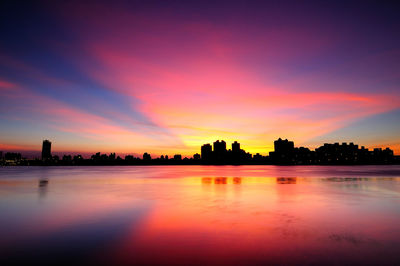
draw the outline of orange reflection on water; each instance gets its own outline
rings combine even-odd
[[[399,243],[400,233],[397,229],[400,222],[399,198],[400,186],[399,178],[393,177],[377,178],[364,178],[351,173],[347,176],[334,176],[308,178],[297,167],[280,169],[276,167],[247,166],[243,167],[168,167],[86,168],[66,178],[62,170],[52,169],[45,179],[36,177],[35,182],[19,181],[13,178],[2,182],[14,185],[0,187],[1,195],[7,195],[7,201],[24,202],[34,211],[29,216],[20,210],[20,224],[11,222],[1,231],[9,240],[6,244],[30,241],[66,231],[78,238],[87,231],[90,237],[118,229],[118,235],[106,234],[101,244],[102,250],[91,254],[98,260],[112,264],[245,264],[295,264],[298,260],[310,264],[329,258],[340,264],[340,258],[360,258],[351,254],[366,253],[364,261],[373,261],[373,256],[384,254],[396,257],[393,243]],[[316,168],[312,174],[317,175],[326,168]]]
[[[371,212],[360,212],[355,205],[349,206],[347,200],[337,198],[338,193],[344,195],[343,187],[320,187],[320,183],[299,182],[297,177],[276,178],[202,177],[200,187],[193,182],[182,184],[178,182],[173,186],[164,189],[162,193],[166,195],[175,194],[166,201],[160,200],[153,207],[138,231],[136,225],[131,228],[131,233],[121,241],[115,250],[115,257],[120,262],[132,261],[162,263],[166,260],[170,263],[190,264],[194,262],[202,264],[230,264],[262,261],[269,263],[290,264],[306,257],[312,262],[312,256],[321,257],[329,255],[332,249],[343,256],[347,256],[352,252],[357,252],[359,245],[363,245],[368,249],[373,249],[377,240],[370,240],[365,235],[377,238],[383,237],[360,228],[374,228],[381,232],[396,225],[391,222],[379,227],[370,220]],[[296,184],[296,186],[282,186],[282,184]],[[338,249],[338,245],[342,245],[346,249]],[[136,255],[139,248],[141,255]],[[359,216],[354,216],[356,212]]]
[[[277,185],[278,184],[296,184],[297,182],[297,178],[295,177],[287,177],[289,178],[282,177],[278,177],[280,178],[276,178]]]
[[[240,184],[242,183],[242,179],[239,177],[227,178],[229,177],[219,177],[213,178],[209,177],[205,177],[201,179],[202,184],[213,184],[211,183],[218,184]]]

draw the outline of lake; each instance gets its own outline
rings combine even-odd
[[[369,264],[392,265],[400,263],[400,166],[121,166],[83,167],[0,167],[0,265],[75,264],[105,264],[122,265],[126,264],[237,265],[261,264],[284,265],[340,265]]]

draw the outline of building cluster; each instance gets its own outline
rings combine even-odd
[[[107,155],[99,152],[86,159],[79,155],[64,155],[61,159],[56,155],[52,156],[51,149],[51,142],[48,140],[43,140],[42,147],[41,159],[28,160],[23,158],[20,153],[16,153],[8,152],[4,154],[0,150],[0,165],[130,165],[153,164],[167,165],[172,164],[261,164],[288,165],[335,165],[376,164],[400,164],[400,157],[394,155],[392,150],[388,148],[384,149],[380,148],[369,150],[362,146],[360,147],[352,143],[342,143],[326,144],[314,150],[303,147],[295,147],[294,142],[280,138],[274,142],[274,151],[270,152],[268,156],[263,156],[259,154],[252,155],[241,148],[240,144],[236,141],[231,144],[231,149],[227,149],[227,145],[225,141],[216,140],[212,145],[208,143],[201,146],[201,154],[195,153],[192,158],[182,158],[181,154],[176,154],[170,158],[166,155],[162,155],[157,158],[152,158],[149,153],[144,153],[141,159],[132,155],[126,155],[124,159],[114,153]]]
[[[296,148],[292,141],[279,139],[274,142],[274,151],[270,153],[270,161],[274,164],[324,164],[322,165],[331,164],[388,164],[397,162],[399,158],[394,156],[393,150],[386,148],[387,149],[376,148],[372,150],[368,150],[363,145],[361,148],[353,143],[346,143],[338,144],[340,143],[328,144],[326,143],[322,146],[312,151],[310,149],[302,147]]]
[[[22,158],[22,157],[21,153],[8,152],[4,154],[4,156],[3,157],[3,152],[0,151],[0,165],[17,165],[21,162]]]
[[[201,157],[200,157],[202,161],[212,163],[212,162],[217,163],[237,163],[242,162],[251,161],[252,157],[251,153],[247,153],[242,149],[240,148],[240,144],[236,141],[231,144],[231,149],[227,149],[225,141],[218,140],[212,144],[214,145],[212,147],[211,144],[205,144],[201,146]]]
[[[392,163],[394,159],[394,155],[393,150],[388,148],[384,149],[380,148],[376,148],[372,150],[368,150],[363,146],[360,148],[356,145],[352,143],[343,143],[341,144],[337,143],[332,144],[325,144],[315,150],[316,157],[317,159],[317,163],[326,164],[345,164],[349,163],[360,164],[370,164],[377,163],[381,164],[388,163]]]

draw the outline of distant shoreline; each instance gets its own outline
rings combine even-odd
[[[10,165],[55,166],[60,165],[64,166],[73,165],[156,165],[395,165],[400,164],[400,156],[396,156],[391,148],[375,148],[371,150],[362,146],[360,147],[352,142],[348,143],[344,142],[340,144],[337,142],[332,144],[326,143],[313,151],[305,147],[295,147],[294,142],[287,139],[280,139],[274,141],[274,151],[269,152],[269,156],[264,156],[258,153],[254,155],[240,148],[240,144],[236,141],[232,143],[232,148],[228,149],[224,140],[218,140],[213,143],[213,147],[210,143],[201,146],[201,154],[197,153],[190,157],[184,157],[183,159],[181,154],[176,154],[172,157],[165,155],[155,158],[145,151],[142,158],[131,155],[126,155],[124,159],[114,153],[106,154],[98,152],[89,158],[85,158],[81,155],[63,155],[62,158],[56,155],[52,155],[51,150],[52,142],[48,140],[43,140],[42,147],[42,155],[40,160],[39,158],[31,159],[23,158],[20,153],[12,153],[8,152],[4,154],[4,159],[0,151],[0,165]]]
[[[262,166],[260,165],[273,166],[383,166],[400,165],[400,162],[395,162],[391,163],[382,163],[360,164],[277,164],[255,163],[243,163],[239,164],[225,163],[216,164],[216,163],[160,163],[144,163],[128,164],[124,163],[118,164],[95,164],[91,163],[73,164],[45,164],[47,163],[40,164],[34,163],[36,164],[8,164],[0,165],[2,167],[15,167],[32,166],[36,166],[38,167],[43,166],[47,167],[48,166],[70,166],[74,167],[85,166],[238,166],[257,165]]]

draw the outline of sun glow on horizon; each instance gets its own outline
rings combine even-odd
[[[330,10],[263,3],[260,7],[250,4],[244,8],[235,2],[225,7],[215,3],[211,8],[195,7],[188,3],[155,6],[144,3],[127,4],[115,3],[112,7],[102,4],[72,3],[51,4],[40,10],[33,4],[22,7],[10,5],[8,14],[1,19],[4,25],[13,25],[12,29],[4,30],[4,43],[0,45],[0,149],[7,151],[29,151],[40,150],[41,139],[47,138],[55,142],[54,151],[83,153],[88,154],[97,152],[138,155],[148,152],[157,156],[179,154],[189,157],[199,152],[202,144],[224,139],[228,146],[237,139],[246,151],[266,155],[273,150],[273,141],[280,137],[293,140],[296,146],[315,148],[326,142],[354,142],[367,147],[389,147],[400,153],[399,121],[400,101],[397,70],[400,66],[400,42],[385,20],[373,20],[384,32],[373,27],[360,26],[355,8],[353,16],[348,16],[334,5]],[[361,19],[366,24],[371,23],[367,12]],[[337,23],[338,13],[344,21]]]

